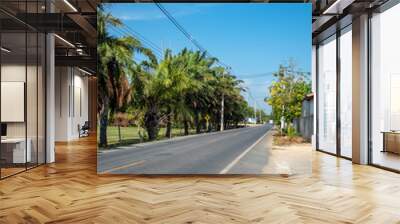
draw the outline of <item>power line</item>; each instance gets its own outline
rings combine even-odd
[[[274,74],[276,72],[269,72],[265,73],[255,74],[242,75],[239,77],[248,78],[256,78],[260,77],[261,78],[266,76],[270,76]]]
[[[125,25],[126,30],[127,29],[133,33],[134,33],[139,37],[144,40],[150,45],[156,49],[162,52],[162,48],[157,45],[153,42],[148,39],[138,32],[134,30],[129,26]]]
[[[122,36],[130,36],[134,37],[140,41],[145,47],[151,48],[156,55],[156,56],[160,56],[161,55],[160,52],[159,53],[156,49],[152,49],[149,45],[148,47],[147,44],[142,40],[134,35],[130,34],[125,31],[124,30],[113,27],[111,27],[109,28],[118,34]]]
[[[158,2],[154,2],[156,5],[164,14],[181,32],[198,48],[202,51],[207,52],[206,49],[201,46],[186,30],[183,26],[181,26],[175,18],[159,3]]]
[[[133,36],[139,40],[145,46],[153,51],[157,57],[161,59],[163,56],[163,50],[158,46],[149,40],[147,39],[142,35],[137,35],[139,34],[138,32],[134,33],[127,28],[129,27],[126,27],[125,32]]]
[[[149,48],[154,52],[161,58],[163,54],[161,48],[156,45],[149,40],[144,37],[143,36],[143,35],[140,36],[133,33],[126,29],[123,29],[125,30],[121,30],[126,34],[127,34],[136,38]],[[126,26],[127,25],[123,26],[126,27]]]
[[[213,56],[196,40],[194,38],[167,10],[158,2],[154,0],[155,5],[159,8],[162,13],[172,22],[179,31],[181,31],[184,36],[195,46],[201,51],[207,53],[205,54],[212,58],[217,58]],[[218,60],[217,63],[222,66],[229,69],[232,67]]]
[[[143,35],[133,29],[125,23],[122,22],[122,26],[121,27],[109,26],[110,27],[115,31],[116,31],[120,34],[127,36],[131,36],[136,38],[136,39],[140,40],[140,42],[147,46],[155,52],[157,57],[162,58],[163,52],[162,47],[161,49],[158,45],[151,41]]]
[[[136,38],[142,43],[152,50],[153,50],[154,54],[160,58],[162,58],[162,52],[156,48],[155,48],[148,43],[147,42],[146,40],[131,33],[126,30],[121,29],[116,27],[110,26],[110,28],[119,34],[123,36],[132,36]]]
[[[246,92],[253,102],[254,103],[260,108],[261,111],[262,109],[261,110],[262,106],[260,105],[263,105],[259,103],[256,97],[252,96],[254,95],[252,94],[250,89],[247,85],[243,84],[244,86],[245,91],[246,89],[245,93]]]
[[[276,71],[272,71],[274,72],[267,72],[263,73],[255,74],[242,75],[241,77],[246,78],[255,78],[269,76],[273,75],[278,72]],[[310,73],[311,72],[306,72],[298,70],[287,70],[287,72],[299,74],[304,74],[309,75]]]

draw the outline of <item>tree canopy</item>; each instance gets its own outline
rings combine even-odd
[[[169,49],[165,50],[163,57],[158,59],[154,55],[150,49],[145,48],[139,40],[132,36],[116,37],[107,32],[107,27],[123,27],[121,21],[111,15],[99,10],[98,17],[98,82],[99,94],[98,103],[100,123],[99,146],[107,146],[107,127],[110,120],[120,113],[129,113],[131,118],[135,119],[135,123],[146,130],[148,140],[158,139],[160,126],[166,127],[165,137],[171,137],[171,127],[176,126],[183,126],[185,134],[189,134],[189,129],[194,128],[197,132],[219,130],[222,107],[222,98],[224,103],[224,128],[235,127],[245,122],[247,117],[252,116],[248,104],[242,95],[243,89],[243,81],[238,79],[226,68],[219,65],[217,58],[208,57],[205,52],[190,50],[186,48],[175,54]],[[138,53],[144,55],[145,59],[139,62],[134,60],[134,55]],[[118,118],[128,117],[118,115]]]
[[[282,118],[285,123],[291,123],[293,119],[301,116],[302,108],[302,102],[304,98],[307,94],[311,92],[311,83],[308,78],[307,73],[299,72],[295,71],[295,67],[292,63],[287,66],[280,65],[278,72],[274,73],[275,81],[273,81],[269,88],[269,96],[265,100],[272,108],[272,118],[276,124],[280,124]]]

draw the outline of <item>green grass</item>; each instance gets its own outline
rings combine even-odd
[[[109,126],[107,130],[107,135],[108,147],[114,147],[119,145],[123,145],[141,143],[138,131],[138,127],[132,127],[134,126],[126,127],[121,127],[121,141],[119,141],[118,131],[118,127],[114,126]],[[184,129],[174,128],[172,130],[172,137],[181,136],[185,135],[184,134]],[[160,128],[159,134],[158,136],[158,140],[165,139],[165,134],[166,128]],[[142,128],[141,130],[141,134],[145,136],[144,141],[147,141],[147,135],[146,131]],[[191,129],[190,131],[189,129],[189,134],[195,134],[195,130]]]

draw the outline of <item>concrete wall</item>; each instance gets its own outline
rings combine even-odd
[[[55,72],[55,141],[68,141],[79,138],[78,125],[83,125],[85,121],[88,121],[88,104],[89,106],[88,97],[88,78],[81,72],[77,69],[72,67],[56,67]]]

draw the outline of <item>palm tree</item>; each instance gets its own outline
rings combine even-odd
[[[130,101],[132,88],[126,75],[132,72],[134,61],[132,60],[134,52],[140,52],[147,55],[152,62],[156,59],[149,49],[144,48],[138,40],[130,36],[124,37],[115,37],[109,34],[107,30],[107,26],[120,27],[123,25],[121,21],[108,13],[106,14],[101,10],[98,11],[98,45],[97,49],[98,55],[98,87],[99,91],[98,100],[98,107],[100,124],[99,143],[100,146],[107,146],[107,130],[109,114],[123,109]]]
[[[224,67],[213,67],[213,75],[214,79],[210,84],[213,90],[210,94],[208,104],[213,106],[208,108],[207,114],[209,114],[212,125],[215,130],[218,126],[220,130],[221,106],[221,100],[224,95],[224,124],[226,127],[229,123],[231,118],[230,114],[234,109],[235,101],[242,101],[241,92],[245,90],[241,87],[242,81],[238,79],[234,76],[229,73]]]
[[[185,114],[183,122],[184,124],[185,134],[188,134],[189,128],[188,122],[192,116],[193,117],[195,128],[196,126],[196,132],[200,134],[201,128],[200,117],[202,112],[205,107],[209,106],[207,102],[207,93],[213,90],[209,88],[212,86],[208,84],[212,78],[212,71],[211,67],[217,59],[211,58],[207,58],[205,52],[195,51],[195,52],[185,49],[180,52],[179,56],[185,61],[186,71],[190,81],[188,84],[191,88],[188,88],[186,92],[181,94],[184,98],[183,104],[179,112]]]
[[[190,112],[184,106],[183,96],[187,90],[192,87],[192,81],[188,75],[188,68],[186,59],[180,55],[172,56],[170,51],[166,50],[166,56],[158,69],[164,76],[169,81],[165,87],[166,89],[163,99],[163,103],[165,104],[166,112],[166,129],[165,136],[171,139],[172,133],[172,127],[174,119],[177,120],[179,114],[184,115],[186,118]]]
[[[167,126],[166,136],[170,138],[171,134],[173,116],[174,112],[182,105],[180,97],[190,86],[190,80],[187,74],[185,62],[181,57],[173,56],[171,50],[166,50],[163,59],[158,62],[148,62],[146,61],[142,63],[139,70],[141,74],[140,78],[136,79],[137,85],[141,87],[136,91],[137,102],[138,102],[137,106],[144,111],[144,125],[148,134],[149,140],[155,140],[158,136],[160,121],[162,120],[166,120]]]
[[[217,59],[207,57],[205,52],[195,51],[184,49],[177,55],[173,55],[171,50],[166,50],[163,58],[159,62],[149,49],[144,48],[138,40],[132,37],[114,37],[107,32],[107,26],[122,27],[122,22],[111,15],[100,10],[98,16],[98,66],[99,76],[98,83],[99,93],[98,102],[100,126],[100,133],[99,146],[107,146],[107,129],[109,116],[116,113],[123,112],[129,109],[130,113],[138,114],[137,119],[142,121],[138,125],[143,125],[146,130],[149,140],[157,139],[160,123],[166,121],[166,136],[171,137],[173,122],[183,122],[185,134],[189,134],[189,128],[193,120],[197,133],[201,132],[203,122],[208,127],[218,127],[218,120],[220,116],[221,100],[221,95],[226,96],[226,114],[231,123],[239,121],[241,117],[240,108],[248,104],[243,104],[240,94],[240,81],[230,74],[223,68],[214,66]],[[133,59],[134,53],[141,53],[149,57],[138,65]],[[214,124],[209,126],[209,122]]]

